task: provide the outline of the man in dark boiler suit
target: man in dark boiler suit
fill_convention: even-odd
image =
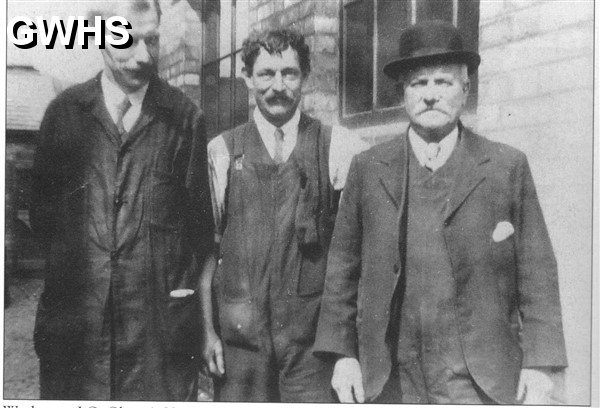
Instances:
[[[201,116],[193,103],[179,91],[157,77],[160,11],[158,1],[148,0],[108,2],[105,17],[112,13],[125,17],[131,25],[132,45],[121,50],[108,45],[101,51],[106,68],[93,79],[64,91],[50,104],[43,120],[34,165],[32,224],[47,251],[45,285],[38,308],[34,337],[35,347],[40,360],[40,395],[42,399],[115,400],[196,400],[200,331],[198,281],[205,255],[212,247],[212,216],[206,157],[206,143]]]

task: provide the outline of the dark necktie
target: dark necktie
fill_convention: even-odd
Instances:
[[[126,96],[123,101],[117,106],[117,120],[116,125],[121,139],[127,132],[124,127],[123,120],[124,116],[131,107],[131,103]]]
[[[274,155],[273,160],[278,164],[283,163],[283,139],[284,133],[282,129],[280,128],[276,128],[274,134],[275,140],[275,144]]]

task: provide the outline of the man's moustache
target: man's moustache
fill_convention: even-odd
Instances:
[[[266,101],[269,103],[278,103],[276,102],[285,103],[290,103],[293,101],[289,98],[284,96],[276,96],[274,97],[268,98]]]
[[[127,68],[126,66],[125,71],[135,75],[149,75],[158,72],[157,67],[153,65],[141,65],[143,66],[139,66],[132,68]]]

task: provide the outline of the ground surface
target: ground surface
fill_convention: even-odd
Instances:
[[[10,284],[11,302],[9,307],[5,308],[4,319],[4,382],[3,395],[4,399],[39,399],[38,377],[39,369],[38,360],[33,348],[32,338],[36,307],[43,284],[41,279],[13,279]]]
[[[37,304],[43,285],[42,279],[24,277],[20,278],[13,277],[10,283],[11,305],[4,310],[4,376],[3,399],[7,400],[16,399],[39,399],[39,389],[38,380],[39,366],[37,357],[34,350],[32,338]],[[210,401],[210,381],[205,377],[201,375],[198,399],[204,401]]]

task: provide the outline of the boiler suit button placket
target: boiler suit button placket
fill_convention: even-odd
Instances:
[[[113,239],[113,250],[114,256],[111,256],[112,263],[111,277],[113,296],[113,301],[116,301],[118,288],[119,288],[119,278],[118,274],[119,254],[119,216],[124,202],[122,196],[122,188],[124,173],[123,169],[124,159],[124,145],[130,143],[122,143],[116,147],[116,161],[114,182],[113,189],[113,207],[112,211]]]

